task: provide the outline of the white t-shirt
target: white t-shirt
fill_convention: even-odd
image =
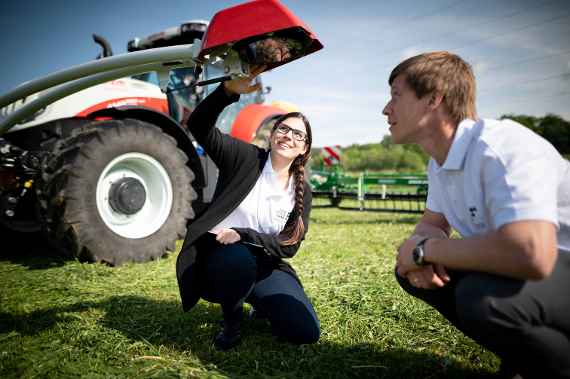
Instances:
[[[291,178],[286,190],[279,184],[277,175],[273,169],[270,156],[266,162],[261,174],[253,188],[250,192],[237,208],[232,211],[226,218],[209,231],[214,233],[223,228],[230,228],[234,227],[249,228],[261,233],[274,235],[278,235],[283,229],[293,209],[294,203],[294,190],[293,181]]]
[[[459,125],[446,160],[441,167],[432,158],[428,165],[429,188],[428,192],[427,207],[431,211],[443,214],[452,227],[465,237],[479,235],[496,230],[503,225],[516,221],[527,220],[544,220],[554,223],[558,229],[557,236],[560,251],[570,252],[570,162],[564,159],[550,143],[527,128],[510,120],[495,120],[485,119],[477,122],[470,120],[463,120]]]

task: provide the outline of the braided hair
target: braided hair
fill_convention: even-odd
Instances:
[[[289,177],[294,179],[294,189],[295,195],[293,213],[293,218],[286,225],[279,236],[280,240],[280,244],[286,246],[296,244],[303,236],[305,229],[302,217],[304,212],[305,167],[310,157],[312,141],[312,133],[310,124],[306,117],[301,112],[291,112],[283,115],[276,119],[271,132],[273,134],[278,126],[287,119],[292,118],[297,118],[303,121],[306,129],[306,136],[305,145],[306,149],[305,153],[296,157],[289,168]]]

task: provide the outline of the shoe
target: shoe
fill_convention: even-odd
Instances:
[[[228,328],[227,325],[214,337],[214,346],[217,350],[222,351],[226,351],[236,346],[240,343],[241,339],[241,334],[239,326],[238,327]]]
[[[240,305],[231,308],[222,306],[223,314],[222,329],[214,338],[214,346],[217,350],[224,351],[228,350],[239,344],[241,337],[240,327],[243,316],[243,304],[238,304]]]
[[[253,307],[250,308],[248,315],[248,320],[258,320],[267,319],[267,314],[261,311],[260,311]]]

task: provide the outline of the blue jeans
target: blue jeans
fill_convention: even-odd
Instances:
[[[224,245],[210,243],[206,246],[197,246],[200,250],[208,247],[208,251],[201,251],[202,298],[208,301],[221,304],[225,321],[241,318],[242,309],[241,305],[245,302],[249,303],[258,311],[266,316],[272,328],[274,334],[292,343],[299,344],[307,344],[317,342],[320,336],[320,324],[313,307],[299,282],[290,274],[260,263],[260,259],[245,246],[239,243]]]

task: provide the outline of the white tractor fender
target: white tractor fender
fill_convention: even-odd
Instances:
[[[83,90],[56,101],[37,113],[32,119],[17,125],[10,131],[18,131],[59,119],[77,117],[86,117],[93,113],[104,109],[128,106],[138,106],[152,109],[168,114],[168,104],[166,96],[157,86],[139,80],[128,78],[122,78],[94,86]],[[16,104],[16,109],[37,97],[36,95]]]

